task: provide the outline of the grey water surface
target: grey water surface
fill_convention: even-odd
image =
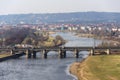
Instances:
[[[87,58],[88,52],[86,51],[82,51],[78,54],[80,55],[78,59],[77,60],[74,56],[73,58],[73,52],[69,51],[66,52],[70,54],[67,54],[67,58],[63,59],[59,59],[58,56],[57,52],[54,52],[52,51],[48,53],[48,59],[42,59],[41,54],[39,53],[37,53],[37,59],[26,59],[25,56],[22,57],[18,59],[14,59],[6,61],[0,63],[0,80],[76,80],[75,77],[74,77],[69,74],[68,67],[70,64],[74,62],[83,60],[86,56]],[[60,35],[65,39],[68,41],[64,46],[93,46],[94,44],[94,40],[91,38],[83,38],[75,36],[74,37],[74,33],[65,33],[59,32],[55,34],[51,34],[53,35],[51,36]],[[101,43],[101,41],[99,40],[95,40],[96,44],[97,45]]]

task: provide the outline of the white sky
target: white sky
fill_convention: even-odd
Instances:
[[[0,0],[0,15],[5,14],[13,14],[28,13],[57,13],[61,12],[59,13],[66,12],[81,12],[92,11],[107,12],[120,12],[120,0]]]

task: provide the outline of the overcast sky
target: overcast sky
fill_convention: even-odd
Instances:
[[[0,15],[3,14],[13,14],[28,13],[57,13],[61,12],[59,13],[68,12],[81,12],[92,11],[107,12],[120,12],[120,0],[0,0]]]

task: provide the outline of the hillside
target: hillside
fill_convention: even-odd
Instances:
[[[75,23],[73,24],[82,23],[93,23],[108,22],[116,22],[120,23],[120,13],[116,13],[104,12],[76,12],[72,13],[56,13],[40,14],[21,14],[5,15],[0,15],[0,24],[18,24],[22,23],[29,24],[33,24],[48,23]]]

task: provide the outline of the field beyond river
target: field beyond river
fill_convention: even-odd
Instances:
[[[70,67],[70,72],[78,77],[78,80],[120,80],[120,55],[102,55],[98,56],[89,56],[87,59],[80,63],[80,62],[73,63]]]

